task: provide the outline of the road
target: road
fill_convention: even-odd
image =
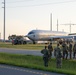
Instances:
[[[41,52],[39,51],[41,50],[30,50],[24,49],[26,50],[22,49],[18,49],[6,48],[0,48],[0,52],[7,53],[18,54],[22,54],[31,55],[42,56]],[[51,57],[54,57],[54,53],[53,56]]]
[[[49,72],[38,70],[31,69],[19,67],[14,66],[4,65],[0,64],[0,75],[63,75],[65,74],[60,74]]]
[[[24,54],[33,55],[42,56],[42,55],[39,50],[30,50],[18,49],[6,48],[0,48],[0,52],[6,53],[19,54]]]
[[[41,52],[39,51],[41,50],[32,50],[22,49],[18,49],[6,48],[0,48],[0,52],[7,53],[18,54],[22,54],[31,55],[42,56]],[[52,58],[54,58],[54,51],[52,54]],[[73,52],[72,54],[72,59],[73,57]],[[68,58],[69,60],[69,56],[68,54]]]

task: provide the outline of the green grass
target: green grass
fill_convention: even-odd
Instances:
[[[42,50],[44,48],[45,44],[31,44],[19,45],[13,45],[10,43],[4,43],[0,42],[0,48],[9,48],[22,49],[29,49],[33,50],[31,49],[36,50]],[[48,44],[47,43],[47,45],[48,45]]]
[[[44,44],[37,44],[33,45],[35,44],[31,44],[19,45],[13,45],[10,43],[0,43],[0,48],[9,48],[22,49],[31,49],[35,50],[35,49],[39,50],[40,49],[41,50],[44,46]]]
[[[62,68],[61,69],[57,69],[56,66],[56,61],[57,60],[53,59],[50,61],[49,62],[49,67],[44,67],[43,62],[43,61],[42,57],[38,56],[26,55],[22,55],[10,54],[0,53],[0,63],[2,64],[6,64],[18,66],[30,68],[38,69],[46,71],[55,72],[62,73],[70,75],[76,75],[76,61],[74,60],[63,60],[62,63]]]

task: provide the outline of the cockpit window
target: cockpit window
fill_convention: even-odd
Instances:
[[[28,35],[30,34],[34,34],[34,32],[29,32]]]

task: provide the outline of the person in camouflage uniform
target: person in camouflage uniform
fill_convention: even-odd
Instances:
[[[57,44],[57,46],[54,50],[54,54],[56,58],[56,66],[57,68],[61,68],[62,66],[62,56],[61,49],[59,44]]]
[[[47,48],[47,46],[45,46],[45,49],[41,50],[42,55],[43,54],[44,66],[47,67],[48,67],[48,62],[49,54]]]
[[[71,60],[72,57],[72,44],[73,43],[69,42],[69,46],[68,49],[70,57]]]
[[[48,46],[49,55],[49,59],[52,57],[52,53],[53,49],[52,44],[51,42]]]
[[[61,47],[60,49],[59,44],[57,44],[57,46],[54,50],[54,55],[56,58],[56,66],[57,68],[61,68],[62,66],[62,58]]]
[[[63,59],[66,58],[67,60],[68,56],[68,47],[65,41],[63,41],[62,46],[63,58]],[[66,56],[66,57],[65,58],[65,56]]]
[[[76,54],[76,41],[73,47],[73,58],[75,58]]]

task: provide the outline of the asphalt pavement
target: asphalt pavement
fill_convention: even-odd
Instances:
[[[22,49],[18,49],[6,48],[0,48],[0,52],[7,53],[16,54],[20,54],[33,55],[38,56],[42,56],[44,54],[41,54],[40,50],[32,50]],[[54,57],[54,54],[52,54],[52,57]]]
[[[32,69],[25,68],[13,66],[6,65],[0,64],[0,75],[65,75],[63,74],[54,73],[50,72],[44,71]]]
[[[32,55],[38,56],[42,56],[44,54],[41,54],[40,50],[33,50],[23,49],[19,49],[7,48],[0,48],[0,52],[5,53],[18,54],[19,54]],[[52,52],[52,58],[54,58],[54,52]],[[73,57],[73,52],[72,54],[72,59]],[[69,56],[68,54],[68,58],[69,60]]]
[[[41,55],[40,50],[32,50],[22,49],[18,49],[6,48],[0,48],[0,52],[7,53],[17,54],[21,54],[32,55],[42,56],[42,53]]]

